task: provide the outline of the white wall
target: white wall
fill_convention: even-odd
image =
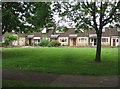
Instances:
[[[21,46],[25,46],[25,38],[23,37],[19,37],[19,41],[18,42],[20,43],[17,43]]]

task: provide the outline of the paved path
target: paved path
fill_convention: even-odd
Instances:
[[[59,87],[63,86],[66,87],[117,87],[118,85],[118,76],[90,76],[74,75],[68,75],[60,74],[44,73],[28,72],[12,71],[8,70],[4,70],[2,71],[3,75],[3,79],[14,80],[32,81],[33,83],[33,81],[37,82],[50,84],[53,85],[62,85],[60,86]]]

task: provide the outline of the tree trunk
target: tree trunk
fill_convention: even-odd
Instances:
[[[96,54],[95,61],[99,63],[101,60],[101,35],[97,35],[97,45]]]

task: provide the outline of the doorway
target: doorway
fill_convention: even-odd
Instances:
[[[97,38],[92,38],[91,40],[92,46],[96,46],[97,44]]]
[[[98,45],[97,44],[97,40],[98,39],[94,38],[94,46]]]
[[[116,39],[113,39],[113,46],[117,45],[116,44]]]
[[[76,38],[73,38],[73,46],[77,45],[76,44]]]
[[[29,43],[30,47],[32,44],[32,40],[33,39],[29,38]]]

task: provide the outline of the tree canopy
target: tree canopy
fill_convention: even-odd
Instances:
[[[35,31],[41,30],[38,28],[42,28],[47,26],[48,27],[54,24],[52,18],[52,17],[50,5],[52,3],[48,2],[3,2],[2,5],[2,33],[4,34],[6,31],[11,32],[13,29],[16,32],[22,32],[26,33],[30,31],[30,32]]]
[[[63,20],[66,20],[66,18],[69,18],[69,21],[73,21],[75,23],[75,27],[79,29],[79,28],[83,28],[83,29],[91,27],[96,28],[94,27],[98,27],[97,28],[101,26],[103,27],[107,25],[108,24],[116,26],[120,26],[119,25],[120,12],[119,14],[120,9],[119,4],[120,6],[120,2],[55,2],[54,5],[54,12],[58,12],[59,14],[59,16],[63,17]],[[95,26],[96,24],[97,26]]]

